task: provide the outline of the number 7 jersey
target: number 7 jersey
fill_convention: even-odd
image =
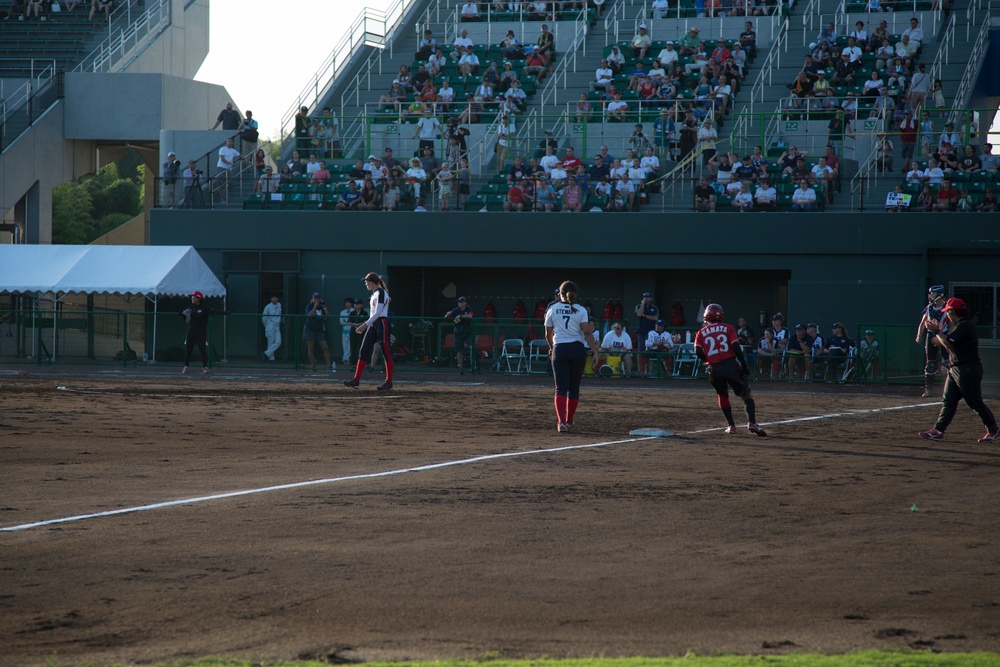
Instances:
[[[713,365],[720,363],[728,359],[733,359],[737,357],[735,349],[738,344],[738,337],[736,328],[729,324],[720,322],[706,325],[695,336],[694,347],[702,349],[707,363]]]

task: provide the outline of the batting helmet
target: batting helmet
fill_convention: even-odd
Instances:
[[[721,305],[715,304],[709,304],[705,309],[703,316],[703,320],[706,322],[722,322],[724,318],[724,311]]]

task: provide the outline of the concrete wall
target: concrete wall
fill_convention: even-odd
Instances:
[[[66,73],[66,108],[65,136],[69,139],[91,139],[107,141],[159,141],[161,129],[209,129],[214,124],[219,112],[232,99],[224,87],[161,74],[118,74]]]
[[[171,9],[171,25],[127,70],[132,73],[160,73],[187,78],[193,78],[201,67],[209,51],[209,10],[210,0],[172,0]]]
[[[26,205],[18,207],[22,212],[16,221],[25,231],[24,240],[29,243],[51,243],[51,225],[52,189],[58,185],[93,171],[95,163],[95,144],[91,141],[66,141],[63,137],[64,116],[66,111],[65,101],[59,101],[41,116],[31,129],[9,147],[0,158],[0,217],[7,219],[19,201]]]
[[[583,298],[602,308],[604,301],[621,299],[627,309],[643,290],[652,289],[661,308],[680,300],[691,322],[700,304],[718,300],[729,313],[755,318],[757,313],[783,311],[792,320],[910,323],[922,305],[927,284],[995,278],[1000,246],[989,215],[951,216],[946,230],[941,215],[869,213],[847,217],[783,214],[779,216],[669,214],[504,214],[500,213],[386,214],[310,212],[205,212],[153,210],[149,240],[153,245],[192,244],[230,288],[233,298],[256,304],[263,294],[238,295],[233,278],[258,273],[230,270],[225,262],[229,252],[293,252],[300,257],[292,292],[285,295],[287,307],[297,310],[315,288],[337,301],[347,295],[362,296],[359,280],[368,270],[388,273],[396,315],[434,315],[447,301],[443,291],[450,283],[480,303],[491,297],[499,310],[508,312],[516,296],[531,309],[563,279],[573,278],[582,285]],[[939,262],[933,248],[958,248]],[[963,262],[953,259],[956,252],[975,247]],[[246,290],[258,289],[258,282],[250,280]],[[814,231],[804,239],[801,228]]]

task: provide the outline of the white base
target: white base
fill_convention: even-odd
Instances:
[[[635,429],[629,432],[629,435],[636,436],[659,437],[670,437],[674,435],[674,432],[666,429],[646,428],[638,428],[640,429]]]

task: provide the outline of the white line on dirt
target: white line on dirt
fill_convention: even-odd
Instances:
[[[394,470],[320,479],[210,495],[72,516],[4,527],[0,527],[0,532],[13,532],[86,520],[154,510],[224,499],[348,481],[380,478],[502,459],[610,446],[659,439],[658,437],[637,437],[602,442],[486,455]],[[761,426],[780,425],[908,409],[938,405],[934,402],[868,409],[855,410],[762,423]],[[680,433],[676,435],[693,435],[723,430],[722,428],[711,428]]]
[[[324,400],[338,401],[343,400],[356,400],[375,399],[382,400],[400,398],[400,395],[380,393],[376,394],[367,392],[341,395],[319,396]],[[219,399],[232,397],[227,395],[205,395],[183,394],[149,393],[127,393],[128,396],[204,399]],[[99,390],[77,389],[66,386],[57,386],[56,390],[74,393],[102,395],[127,395],[119,390]]]

